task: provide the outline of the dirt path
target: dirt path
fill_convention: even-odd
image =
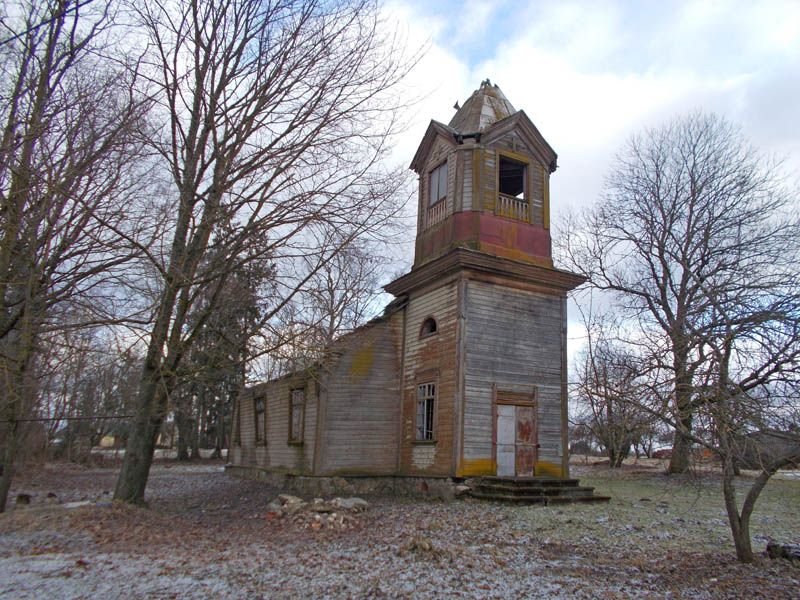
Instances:
[[[51,468],[20,480],[20,488],[34,494],[30,508],[12,510],[0,517],[0,598],[276,598],[317,597],[340,598],[386,597],[549,598],[740,598],[794,598],[800,586],[800,566],[761,558],[754,566],[735,563],[715,483],[665,480],[654,474],[630,473],[623,477],[596,469],[582,475],[615,498],[608,506],[518,507],[463,501],[448,504],[387,498],[367,498],[371,505],[352,529],[340,532],[303,530],[287,520],[265,518],[267,504],[280,490],[226,475],[218,462],[186,466],[156,464],[148,486],[148,509],[114,505],[108,501],[117,472],[111,469]],[[756,546],[760,548],[767,531],[800,539],[796,510],[800,481],[785,481],[765,492],[764,510],[755,523]],[[63,502],[92,501],[89,505],[67,510]]]

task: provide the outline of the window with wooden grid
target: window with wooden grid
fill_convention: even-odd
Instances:
[[[289,442],[294,443],[301,443],[303,440],[303,429],[305,409],[305,394],[303,389],[295,389],[290,391],[290,409],[289,413],[290,417],[289,430]]]
[[[265,410],[265,397],[258,397],[254,399],[254,420],[255,442],[257,444],[261,444],[265,443],[265,431],[266,427],[265,418],[266,411]]]
[[[429,206],[432,206],[445,199],[447,192],[447,177],[448,173],[447,162],[444,162],[430,172],[429,181]]]
[[[434,420],[436,389],[436,383],[425,383],[418,386],[418,395],[416,409],[416,441],[430,441],[434,440]]]

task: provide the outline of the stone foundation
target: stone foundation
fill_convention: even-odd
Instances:
[[[337,496],[386,495],[394,496],[435,498],[451,502],[455,497],[458,484],[451,478],[436,478],[389,476],[367,476],[347,477],[303,476],[271,471],[257,467],[247,467],[227,464],[225,468],[227,473],[235,476],[246,477],[266,482],[271,486],[306,496],[314,496],[318,497]]]

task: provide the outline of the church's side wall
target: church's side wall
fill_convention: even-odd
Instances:
[[[501,280],[494,282],[470,279],[465,290],[465,361],[463,439],[463,454],[457,474],[465,476],[495,474],[495,468],[493,388],[514,390],[535,387],[537,391],[538,451],[537,474],[566,476],[562,435],[563,351],[562,333],[564,304],[562,296],[510,287]]]
[[[235,429],[230,463],[237,466],[258,467],[299,474],[311,474],[313,470],[313,461],[315,445],[318,403],[318,393],[315,379],[308,374],[303,373],[257,385],[247,389],[240,395],[234,427],[239,429],[238,434]],[[291,390],[303,389],[305,393],[305,404],[302,441],[289,441]],[[265,433],[263,440],[257,443],[255,439],[255,400],[261,396],[265,401],[265,413],[260,423]]]
[[[406,310],[400,465],[400,473],[407,475],[438,476],[452,475],[454,466],[454,402],[456,383],[455,378],[458,283],[453,278],[434,287],[411,293]],[[419,385],[433,383],[436,387],[434,426],[434,441],[416,441],[416,409]],[[421,325],[429,317],[435,318],[437,325],[437,333],[430,335],[421,335]]]
[[[317,451],[317,474],[328,475],[346,474],[387,475],[396,473],[398,457],[398,441],[400,425],[400,382],[403,312],[399,310],[386,320],[371,324],[339,340],[334,347],[334,354],[322,369],[320,375],[320,441]]]

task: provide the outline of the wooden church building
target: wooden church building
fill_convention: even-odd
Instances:
[[[335,342],[320,366],[246,389],[236,410],[230,465],[308,476],[405,476],[438,478],[485,476],[568,476],[566,321],[568,292],[584,281],[580,276],[553,268],[549,222],[549,180],[557,165],[557,155],[524,111],[516,111],[499,88],[487,80],[462,104],[448,125],[432,120],[410,165],[419,176],[418,218],[414,265],[410,272],[384,287],[397,298],[388,305],[383,315]]]

